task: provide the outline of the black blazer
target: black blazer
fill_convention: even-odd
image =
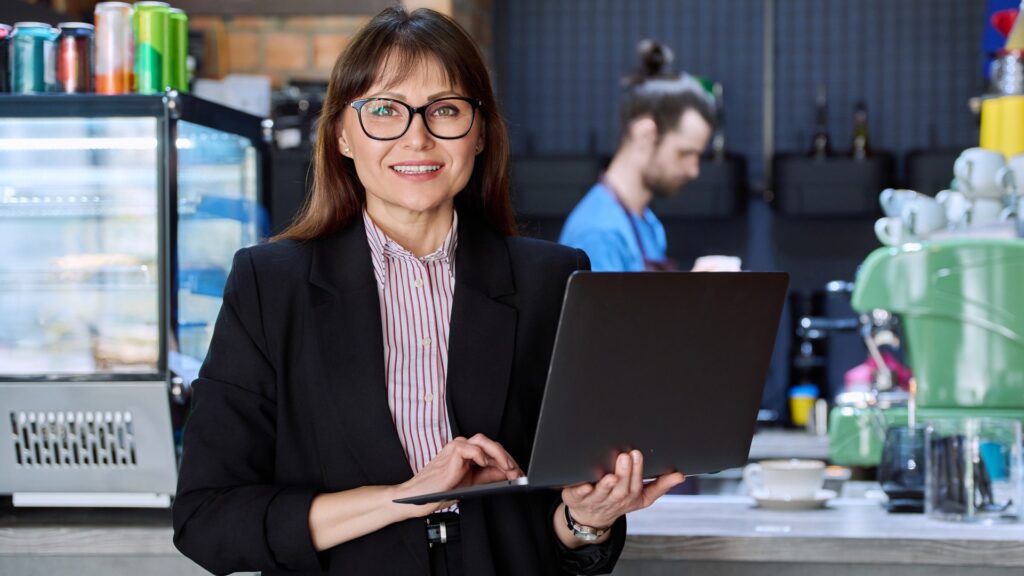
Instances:
[[[412,476],[388,409],[378,295],[362,218],[355,218],[352,224],[330,237],[305,243],[275,242],[237,252],[209,351],[194,387],[174,508],[174,543],[184,554],[214,573],[261,569],[264,574],[429,574],[427,542],[422,518],[405,521],[316,554],[307,524],[313,495],[364,486],[398,484]],[[504,238],[467,218],[460,219],[446,393],[453,434],[468,437],[480,432],[502,444],[525,467],[529,457],[567,278],[574,270],[590,268],[584,252],[526,238]],[[610,573],[625,541],[625,519],[620,519],[606,544],[569,551],[556,540],[551,519],[560,497],[556,490],[462,501],[460,507],[466,573],[474,576]]]

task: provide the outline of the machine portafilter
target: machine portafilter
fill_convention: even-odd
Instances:
[[[881,352],[883,346],[898,349],[901,341],[897,335],[898,318],[886,310],[876,309],[860,316],[861,333],[866,347],[870,356],[876,364],[876,371],[874,381],[874,390],[881,392],[890,391],[894,385],[892,371],[888,366]]]

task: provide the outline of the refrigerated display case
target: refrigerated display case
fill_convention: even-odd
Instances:
[[[207,349],[234,251],[257,242],[267,228],[261,205],[266,130],[260,118],[171,91],[162,95],[91,96],[83,95],[0,96],[0,407],[12,433],[0,445],[0,493],[14,494],[15,505],[168,505],[176,480],[175,413],[180,414]]]

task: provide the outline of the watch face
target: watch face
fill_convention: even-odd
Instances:
[[[586,541],[594,541],[598,539],[600,535],[593,533],[574,530],[573,533],[575,537],[581,540]]]

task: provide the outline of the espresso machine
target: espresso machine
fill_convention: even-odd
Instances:
[[[848,402],[839,401],[829,416],[830,460],[839,465],[872,466],[879,464],[886,426],[907,424],[908,408],[915,409],[917,421],[971,416],[1024,419],[1024,238],[951,238],[879,248],[868,256],[858,273],[851,301],[853,308],[868,318],[884,318],[888,313],[898,319],[900,349],[914,376],[916,393],[900,392],[883,373],[876,377],[874,390]],[[871,327],[868,321],[868,347],[885,337],[886,328]]]

